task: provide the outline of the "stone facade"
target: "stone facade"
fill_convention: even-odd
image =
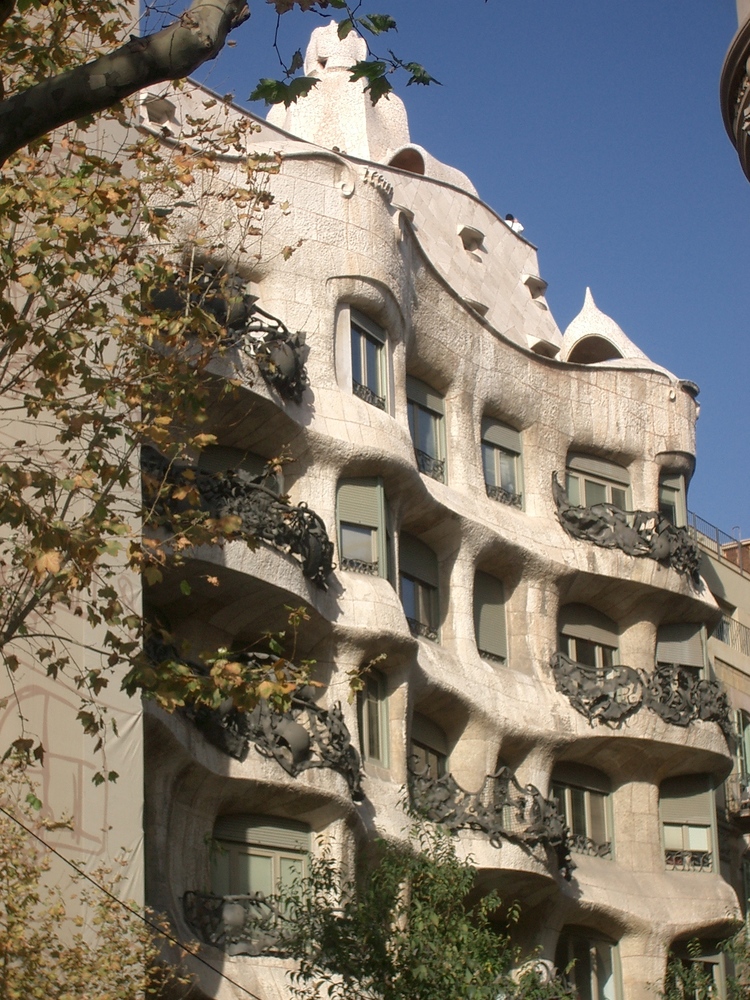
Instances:
[[[246,236],[213,189],[205,190],[201,217],[226,233],[223,265],[237,275],[264,310],[306,335],[308,386],[295,400],[264,379],[261,365],[239,349],[216,363],[216,376],[241,379],[239,399],[209,416],[220,446],[200,461],[227,469],[288,451],[284,488],[291,506],[310,505],[334,542],[336,567],[319,587],[280,534],[251,552],[241,541],[193,553],[189,598],[170,580],[146,596],[151,613],[163,617],[186,649],[203,650],[250,641],[285,624],[285,606],[307,606],[311,618],[300,634],[301,654],[314,658],[325,689],[285,719],[198,719],[145,707],[147,901],[168,915],[181,939],[202,937],[209,962],[262,998],[286,997],[285,963],[244,928],[253,908],[247,897],[304,865],[305,854],[327,845],[341,859],[352,859],[370,837],[404,835],[403,791],[416,769],[428,814],[451,826],[480,871],[481,885],[522,901],[519,942],[564,965],[582,942],[591,967],[577,971],[601,999],[647,1000],[663,975],[669,946],[694,936],[716,940],[739,910],[719,852],[714,793],[732,768],[725,702],[710,677],[679,657],[685,634],[711,632],[721,615],[707,583],[695,570],[681,510],[694,464],[697,387],[651,362],[587,296],[582,313],[563,335],[548,308],[535,248],[483,203],[468,180],[410,141],[405,111],[395,96],[373,108],[345,68],[358,58],[356,38],[339,44],[334,27],[315,31],[305,66],[321,83],[307,99],[258,123],[251,149],[280,156],[262,237]],[[170,142],[186,115],[204,114],[212,95],[197,86],[169,94],[170,121],[145,125]],[[383,652],[359,708],[347,702],[349,674]],[[228,981],[196,967],[206,997],[238,996]],[[221,163],[220,183],[235,183],[244,170],[245,149]],[[173,214],[188,246],[196,231],[196,209],[182,205]],[[563,656],[572,665],[578,700],[555,667]],[[672,670],[654,682],[659,648]],[[658,710],[618,711],[639,697]],[[570,848],[575,865],[571,878],[563,856]],[[225,104],[211,114],[245,114]]]

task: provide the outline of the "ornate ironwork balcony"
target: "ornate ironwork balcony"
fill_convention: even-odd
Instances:
[[[386,402],[385,398],[378,395],[371,389],[365,385],[353,379],[353,394],[371,405],[382,410],[386,410]]]
[[[154,504],[156,513],[168,524],[171,512],[179,508],[178,503],[169,498],[176,487],[197,488],[204,509],[213,517],[236,516],[240,517],[242,534],[268,543],[299,558],[304,575],[321,588],[326,589],[327,579],[333,571],[333,547],[321,518],[303,503],[294,506],[268,486],[269,477],[254,477],[241,470],[230,470],[220,473],[211,473],[194,467],[172,465],[153,449],[143,448],[141,459],[145,493],[150,504]],[[154,501],[164,490],[168,486],[167,495]]]
[[[683,728],[697,720],[717,722],[731,744],[732,731],[727,697],[719,681],[698,679],[691,671],[675,665],[662,665],[651,672],[622,665],[600,668],[574,662],[559,651],[551,658],[551,666],[558,691],[567,696],[575,710],[587,718],[592,725],[596,722],[615,728],[643,707],[654,712],[666,722]]]
[[[492,499],[497,501],[520,509],[522,506],[522,495],[507,490],[500,486],[485,483],[487,496]]]
[[[510,768],[503,766],[496,773],[486,776],[481,788],[475,793],[468,792],[459,785],[450,773],[437,777],[432,777],[427,769],[419,771],[412,765],[409,780],[412,808],[420,816],[445,826],[452,832],[467,828],[484,833],[498,850],[504,841],[518,845],[530,852],[540,845],[554,851],[558,869],[569,880],[575,867],[570,855],[571,845],[569,831],[554,799],[545,799],[534,785],[521,786]]]
[[[712,853],[708,851],[688,850],[669,850],[665,851],[665,863],[668,871],[696,872],[711,872],[713,868]]]
[[[411,618],[407,617],[407,622],[412,635],[425,638],[433,642],[439,642],[439,634],[438,630],[427,624]]]
[[[202,942],[221,949],[231,956],[241,955],[256,956],[264,954],[284,954],[283,942],[286,919],[277,901],[262,894],[219,896],[207,893],[188,891],[183,895],[183,907],[186,921]]]
[[[419,471],[424,474],[442,483],[445,483],[445,460],[436,458],[423,451],[415,448],[415,455]]]
[[[379,576],[379,564],[377,561],[373,562],[347,557],[341,558],[341,569],[373,576]]]
[[[685,528],[678,528],[658,512],[637,511],[624,511],[612,504],[604,503],[583,507],[571,505],[554,472],[552,478],[552,490],[559,522],[571,538],[588,541],[603,548],[616,548],[634,557],[647,557],[668,565],[695,582],[699,579],[699,549]]]
[[[569,843],[570,850],[575,853],[593,857],[607,858],[611,859],[612,847],[611,842],[607,842],[600,844],[585,835],[571,833]]]

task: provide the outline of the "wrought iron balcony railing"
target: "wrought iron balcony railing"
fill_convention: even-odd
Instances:
[[[232,956],[242,955],[257,956],[264,954],[284,955],[284,931],[286,919],[278,901],[261,894],[220,896],[208,893],[189,891],[183,895],[183,907],[186,921],[201,941],[218,948]]]
[[[569,831],[554,799],[545,799],[534,785],[521,786],[509,767],[500,767],[496,773],[486,776],[479,792],[471,793],[462,788],[450,773],[435,778],[428,769],[418,770],[412,760],[409,781],[412,808],[417,814],[454,832],[463,829],[478,831],[486,835],[493,846],[499,849],[504,841],[518,845],[530,852],[540,845],[554,851],[558,869],[569,880],[575,867],[570,855],[571,844]]]
[[[303,574],[321,588],[326,589],[327,579],[333,571],[333,547],[321,518],[303,503],[295,506],[268,487],[266,476],[253,477],[240,469],[214,473],[185,465],[172,465],[154,449],[143,448],[141,458],[144,492],[157,514],[166,524],[181,502],[171,500],[172,492],[180,486],[185,490],[197,489],[202,506],[214,518],[236,515],[241,520],[241,534],[263,541],[298,557],[301,561]]]
[[[668,871],[696,872],[711,872],[713,868],[712,853],[708,851],[688,850],[667,850],[665,852],[665,863]]]
[[[598,843],[594,840],[584,835],[571,833],[569,843],[570,850],[575,853],[593,857],[607,858],[611,858],[612,854],[612,847],[611,842]]]
[[[750,628],[724,614],[713,631],[712,636],[747,656],[750,656]]]
[[[415,455],[419,471],[441,483],[445,483],[445,460],[434,457],[425,452],[415,448]]]
[[[742,575],[747,575],[750,570],[750,547],[745,543],[720,529],[693,512],[688,511],[688,529],[691,536],[698,546],[731,565]]]
[[[699,551],[687,529],[675,527],[670,521],[658,512],[648,511],[625,511],[610,503],[602,503],[586,507],[571,505],[556,473],[552,474],[552,491],[560,524],[570,537],[587,541],[604,548],[616,548],[634,557],[647,557],[668,565],[695,582],[699,577]]]
[[[386,410],[386,402],[385,398],[380,396],[367,386],[353,379],[353,392],[357,397],[374,406],[382,410]]]
[[[643,707],[654,712],[664,721],[683,728],[698,720],[718,723],[731,745],[732,731],[727,697],[719,681],[697,679],[691,671],[675,665],[663,665],[650,672],[623,665],[600,668],[575,662],[559,651],[551,658],[551,666],[558,691],[567,696],[573,708],[593,723],[597,722],[615,728]]]
[[[377,561],[373,562],[347,557],[342,557],[340,565],[341,569],[373,576],[379,576],[379,564]]]
[[[439,630],[423,622],[407,617],[407,622],[412,635],[425,638],[433,642],[439,642]]]
[[[520,509],[522,506],[522,495],[507,490],[500,486],[485,483],[487,496],[492,499],[497,501]]]

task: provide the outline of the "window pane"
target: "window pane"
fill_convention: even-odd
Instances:
[[[267,896],[274,893],[275,889],[273,871],[273,858],[266,855],[238,852],[237,859],[237,883],[236,894],[262,893]]]
[[[499,450],[500,474],[501,484],[502,488],[512,493],[517,493],[516,460],[516,456],[509,452],[503,450]]]
[[[566,797],[566,791],[564,786],[553,783],[551,787],[551,797],[557,800],[559,810],[563,817],[566,825],[569,825]]]
[[[591,950],[587,941],[577,938],[572,941],[572,956],[575,960],[573,974],[578,1000],[595,1000],[592,994],[591,985],[592,976],[591,959]]]
[[[690,825],[687,829],[687,848],[691,850],[705,851],[709,851],[709,831],[708,827],[694,826]]]
[[[411,401],[407,401],[407,410],[409,430],[412,441],[416,447],[417,435],[417,405]]]
[[[575,641],[576,651],[576,662],[594,667],[598,665],[597,660],[597,645],[589,640],[576,637]]]
[[[421,407],[417,407],[417,435],[414,441],[416,448],[435,458],[439,457],[437,450],[437,418],[428,411]]]
[[[591,480],[585,479],[585,506],[589,507],[601,503],[607,502],[607,489],[605,485]]]
[[[616,997],[614,975],[612,947],[600,941],[595,947],[596,953],[596,994],[597,1000],[615,1000]]]
[[[377,562],[376,543],[376,529],[351,524],[341,523],[340,527],[341,539],[341,554],[342,558],[361,560],[365,562]]]
[[[300,881],[304,873],[304,869],[303,858],[296,857],[281,856],[279,859],[279,891],[289,890],[296,883]]]
[[[611,667],[614,663],[614,655],[615,651],[613,648],[605,646],[599,646],[602,667]]]
[[[574,787],[570,789],[571,805],[571,826],[573,834],[587,836],[585,808],[585,794],[584,790]]]
[[[682,826],[674,824],[664,824],[664,845],[666,850],[683,850]]]
[[[365,361],[365,379],[364,384],[368,386],[375,394],[382,396],[380,370],[380,357],[381,345],[369,337],[364,337]]]
[[[211,863],[212,876],[211,880],[213,893],[222,896],[230,894],[230,850],[228,846],[219,842],[214,842],[212,846]]]
[[[571,505],[576,506],[580,506],[581,502],[580,495],[580,485],[579,478],[570,474],[566,474],[566,491],[568,499]]]
[[[482,447],[482,457],[485,481],[487,485],[499,485],[497,481],[496,466],[496,448],[483,442]]]
[[[372,759],[379,760],[381,756],[380,715],[380,702],[368,683],[366,706],[367,744],[367,756]]]
[[[626,491],[622,489],[613,486],[611,489],[612,497],[612,503],[622,510],[627,510],[627,498]]]
[[[404,611],[406,617],[414,620],[418,620],[417,596],[416,583],[408,577],[402,575],[400,579],[401,600]]]
[[[600,793],[594,792],[589,792],[590,828],[589,835],[594,842],[598,844],[602,844],[608,842],[606,816],[606,796]]]

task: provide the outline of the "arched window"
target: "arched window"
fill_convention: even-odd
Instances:
[[[370,669],[363,679],[363,686],[358,695],[358,709],[360,740],[362,756],[366,762],[372,762],[386,768],[389,762],[388,743],[389,720],[388,715],[387,686],[385,676],[379,671]]]
[[[616,624],[600,612],[586,605],[572,604],[561,607],[559,619],[559,650],[571,660],[584,665],[601,668],[609,667],[617,663],[619,658],[618,650],[619,638]]]
[[[683,474],[663,473],[660,478],[659,487],[659,512],[671,523],[677,527],[684,527],[687,523],[687,514],[685,480]]]
[[[235,815],[220,817],[214,825],[212,859],[212,890],[218,896],[260,894],[270,896],[289,888],[307,873],[307,861],[310,850],[310,828],[303,823],[268,816]]]
[[[421,472],[440,482],[446,482],[445,411],[443,398],[427,385],[419,380],[407,375],[406,380],[406,389],[409,427],[418,467]]]
[[[616,943],[597,936],[588,928],[565,927],[560,934],[555,955],[555,964],[569,987],[573,988],[579,1000],[622,1000],[621,979]]]
[[[623,510],[629,510],[631,506],[629,473],[626,469],[612,462],[594,456],[569,452],[566,465],[566,492],[569,503],[574,506],[590,507],[602,503],[609,503]]]
[[[518,431],[492,418],[485,417],[482,422],[482,458],[487,495],[491,498],[513,506],[522,507],[523,482],[521,436]]]
[[[698,679],[702,676],[705,664],[703,625],[694,623],[661,624],[657,631],[656,661],[657,665],[677,665],[691,673]]]
[[[438,564],[436,555],[427,545],[412,536],[401,532],[399,544],[399,577],[400,593],[403,609],[412,633],[436,642],[439,640],[439,609]]]
[[[337,492],[337,519],[339,542],[339,559],[341,569],[388,577],[388,550],[386,504],[382,481],[378,478],[340,479]]]
[[[438,725],[426,716],[415,712],[411,724],[410,763],[413,769],[434,779],[440,778],[446,773],[449,753],[448,741],[444,732]]]
[[[499,579],[482,572],[477,572],[475,576],[474,591],[474,619],[476,642],[480,655],[504,664],[507,659],[507,639],[504,585]]]
[[[386,346],[387,342],[386,332],[377,324],[353,307],[350,311],[350,333],[352,380],[352,391],[360,398],[382,410],[386,410],[388,394]]]
[[[555,766],[552,776],[552,796],[556,799],[573,838],[573,850],[587,855],[612,858],[612,817],[609,779],[596,769],[574,763],[562,762]]]
[[[663,781],[660,787],[660,816],[662,825],[666,867],[668,871],[695,872],[712,872],[715,867],[714,857],[716,833],[714,792],[708,775],[682,775]]]

